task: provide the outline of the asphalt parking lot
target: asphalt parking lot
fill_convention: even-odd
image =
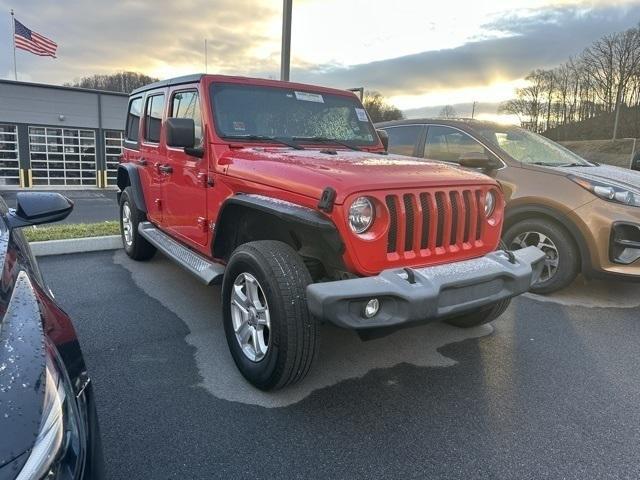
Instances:
[[[218,287],[204,287],[160,255],[146,263],[135,263],[119,251],[40,258],[40,266],[57,299],[75,321],[96,391],[109,479],[199,478],[472,478],[531,479],[640,478],[640,285],[578,283],[556,298],[520,297],[495,324],[464,331],[440,323],[405,330],[381,339],[363,342],[353,333],[324,326],[320,358],[306,381],[286,391],[266,394],[249,387],[235,369],[223,338]]]

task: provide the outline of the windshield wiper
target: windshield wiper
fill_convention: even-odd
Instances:
[[[225,135],[224,138],[236,139],[243,140],[248,140],[261,141],[274,142],[282,144],[293,148],[297,150],[304,150],[304,147],[293,141],[293,139],[289,139],[281,137],[262,135],[247,134],[245,135]]]
[[[530,164],[535,165],[541,166],[545,166],[556,167],[563,166],[565,165],[561,164],[546,162],[537,161],[535,162],[529,162]]]
[[[362,149],[354,145],[350,144],[346,142],[335,139],[322,136],[315,136],[307,137],[299,136],[295,136],[291,139],[296,140],[309,142],[328,143],[334,143],[355,151],[362,151]]]

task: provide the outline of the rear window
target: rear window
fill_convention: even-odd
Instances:
[[[130,141],[137,142],[139,138],[139,131],[140,119],[142,111],[142,98],[138,97],[131,100],[129,104],[126,126],[126,139]]]
[[[164,94],[159,94],[148,97],[145,114],[145,140],[154,143],[159,143],[160,139],[161,130],[164,105]]]
[[[405,126],[389,127],[385,129],[389,137],[389,152],[391,153],[409,156],[413,156],[420,136],[423,130],[423,127],[419,125],[409,125]]]

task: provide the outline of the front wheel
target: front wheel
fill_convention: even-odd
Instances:
[[[454,317],[445,320],[445,323],[461,328],[470,328],[488,323],[496,319],[504,313],[510,304],[511,299],[507,298],[487,307],[482,308],[475,312]]]
[[[306,301],[306,287],[312,280],[301,257],[287,244],[276,241],[255,241],[240,246],[233,252],[226,269],[222,288],[223,306],[223,320],[227,342],[236,365],[244,377],[252,384],[261,390],[275,390],[299,381],[307,375],[317,354],[319,333],[317,322],[309,314]]]
[[[561,289],[569,285],[576,277],[580,268],[580,257],[578,249],[572,238],[565,228],[551,221],[541,218],[535,218],[528,220],[520,221],[507,229],[503,236],[504,242],[512,251],[530,246],[536,246],[544,252],[546,257],[540,278],[531,288],[532,292],[540,294],[550,293]]]

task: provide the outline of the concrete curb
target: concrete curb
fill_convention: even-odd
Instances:
[[[122,240],[120,235],[112,235],[108,236],[90,237],[70,239],[30,242],[32,251],[35,256],[43,256],[67,254],[119,249],[123,247]]]

